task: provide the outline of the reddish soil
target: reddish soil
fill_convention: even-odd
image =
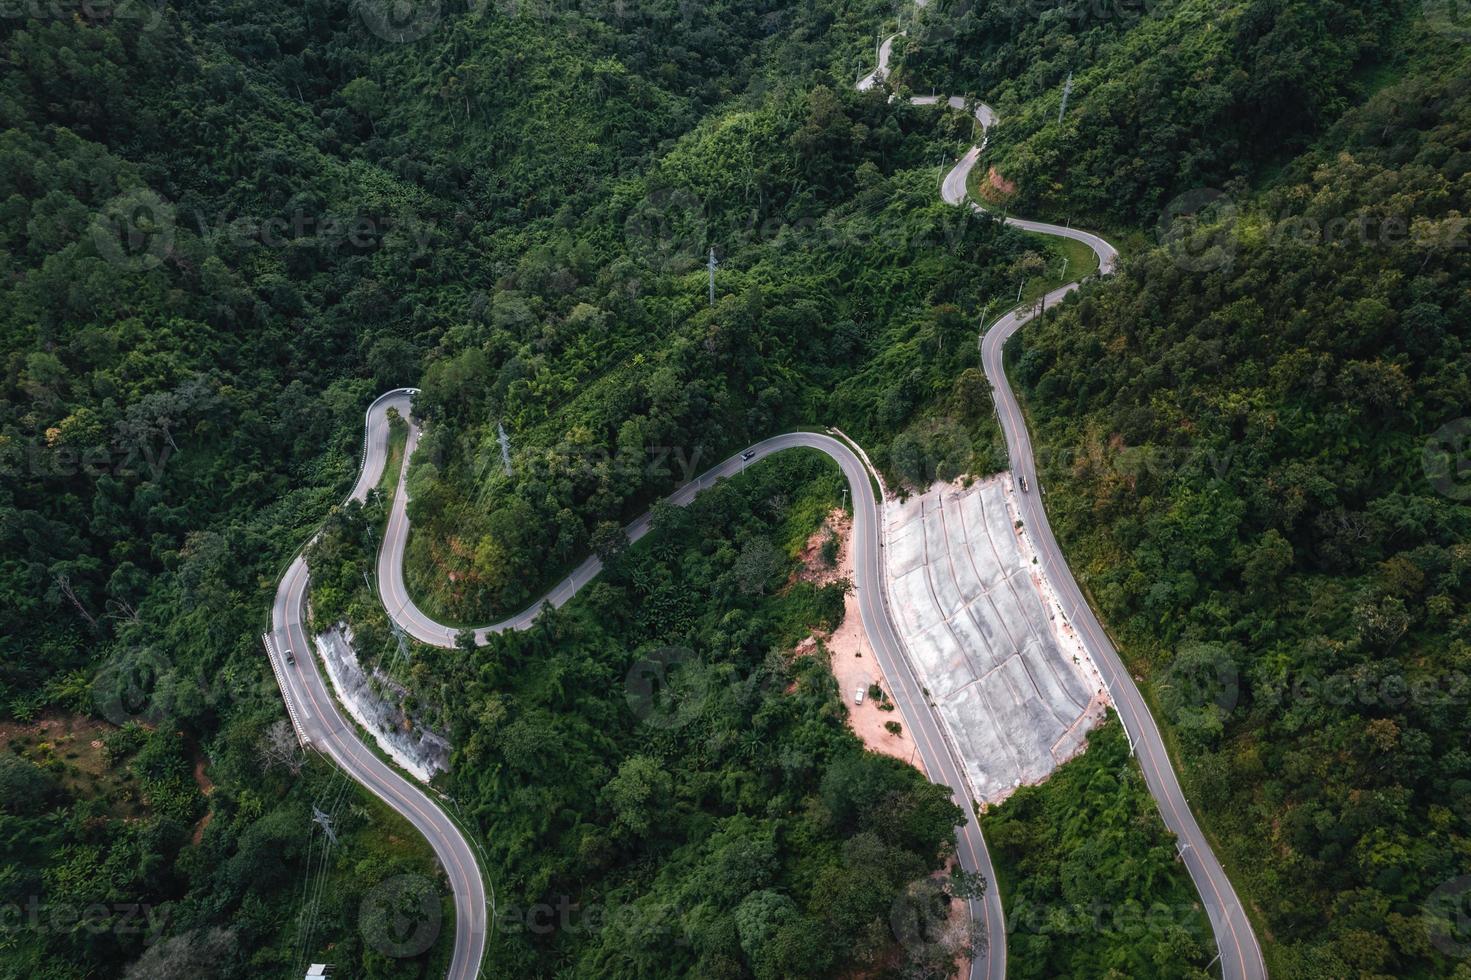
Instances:
[[[877,684],[887,692],[889,688],[862,626],[856,591],[849,590],[845,598],[843,619],[831,635],[810,637],[798,646],[798,654],[810,653],[819,646],[825,648],[847,712],[848,725],[869,750],[897,757],[923,771],[924,767],[900,711],[881,710],[878,701],[868,695],[869,686]],[[822,528],[811,536],[801,555],[803,564],[796,577],[819,584],[852,579],[851,519],[840,510],[834,509]],[[839,536],[839,552],[834,566],[824,566],[820,559],[821,546],[830,530]],[[885,722],[900,722],[902,732],[895,734],[885,729]],[[863,704],[854,704],[855,691],[864,691]]]
[[[980,194],[987,202],[997,204],[1006,203],[1016,192],[1017,188],[1015,183],[1005,178],[993,166],[989,168],[985,181],[980,182],[978,189]]]
[[[109,723],[83,715],[54,711],[49,711],[38,718],[24,722],[8,721],[0,723],[0,751],[12,752],[52,771],[70,792],[81,798],[104,798],[110,801],[110,811],[116,816],[130,818],[140,815],[146,809],[137,798],[135,784],[127,778],[126,766],[113,766],[106,757],[103,738],[116,728]]]

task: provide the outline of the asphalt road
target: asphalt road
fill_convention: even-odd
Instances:
[[[268,646],[297,733],[409,819],[428,838],[448,873],[455,897],[457,929],[452,979],[475,977],[485,944],[485,889],[474,854],[457,827],[420,790],[381,761],[358,739],[356,730],[343,720],[325,685],[301,620],[309,574],[304,560],[296,558],[279,587]],[[750,460],[737,453],[682,486],[667,498],[677,506],[687,505],[702,491],[772,453],[801,446],[824,452],[840,464],[854,502],[854,574],[862,621],[893,697],[924,761],[931,780],[948,787],[967,820],[957,833],[957,857],[962,868],[982,874],[994,884],[995,876],[967,788],[936,717],[904,655],[887,609],[883,586],[879,510],[866,464],[845,441],[817,433],[799,432],[774,436],[749,448]],[[377,565],[379,592],[391,617],[413,637],[435,646],[453,647],[458,630],[435,622],[411,601],[403,579],[403,556],[408,534],[406,464],[402,467]],[[361,471],[349,498],[361,501],[380,481],[387,463],[390,406],[410,423],[403,462],[411,458],[421,432],[410,416],[411,389],[396,389],[381,396],[368,408]],[[999,892],[993,886],[982,900],[970,902],[972,916],[987,936],[987,951],[972,964],[974,980],[1000,980],[1005,974],[1006,943]],[[503,621],[475,630],[480,643],[492,632],[529,627],[545,604],[560,607],[602,570],[601,560],[590,557],[534,605]],[[631,543],[650,530],[650,514],[643,514],[624,528]],[[288,648],[296,652],[296,666],[286,665],[279,652]]]
[[[356,728],[342,717],[322,675],[303,621],[309,574],[305,558],[298,554],[282,578],[273,607],[271,632],[265,636],[265,645],[298,737],[309,747],[325,754],[348,774],[408,820],[427,838],[448,878],[455,904],[455,939],[448,977],[452,980],[471,980],[477,976],[487,940],[488,910],[483,876],[475,852],[459,829],[427,794],[375,755],[359,738]],[[365,462],[350,499],[362,499],[383,472],[387,440],[386,408],[391,405],[408,415],[409,390],[401,389],[380,396],[367,410]],[[295,664],[287,664],[284,653],[294,652]]]
[[[1259,980],[1267,975],[1258,940],[1234,889],[1189,808],[1152,715],[1107,634],[1082,595],[1050,527],[1043,502],[1028,430],[1002,365],[1005,341],[1037,313],[1037,305],[1007,313],[988,330],[982,340],[983,366],[993,390],[1014,473],[1025,477],[1032,490],[1017,495],[1023,520],[1038,551],[1041,565],[1101,674],[1132,743],[1147,784],[1158,805],[1166,826],[1177,836],[1181,856],[1197,888],[1209,918],[1221,957],[1222,976],[1228,980]],[[1078,285],[1073,283],[1048,293],[1044,303],[1050,307]]]
[[[1267,976],[1259,945],[1239,900],[1186,803],[1154,721],[1103,628],[1084,599],[1057,544],[1042,505],[1028,430],[1004,371],[1002,352],[1006,340],[1035,315],[1079,286],[1075,281],[1050,292],[1040,303],[1012,311],[995,322],[982,339],[982,362],[994,393],[1014,472],[1027,477],[1033,491],[1019,495],[1019,505],[1045,570],[1104,677],[1165,822],[1179,839],[1182,858],[1203,899],[1220,951],[1224,978],[1254,980]],[[703,489],[771,453],[800,446],[825,452],[839,464],[853,493],[855,578],[864,628],[932,780],[949,787],[967,820],[956,837],[961,867],[984,874],[992,884],[983,901],[971,903],[971,913],[987,935],[987,951],[972,963],[971,980],[1003,980],[1006,967],[1005,923],[994,873],[967,788],[938,721],[904,654],[889,614],[883,585],[879,509],[864,461],[846,443],[829,436],[803,432],[778,435],[751,446],[749,462],[738,453],[681,487],[669,500],[685,506]],[[373,754],[340,715],[322,679],[302,621],[309,570],[298,555],[279,586],[266,645],[294,726],[304,742],[321,751],[410,821],[429,840],[449,878],[456,906],[456,938],[449,977],[464,980],[477,976],[487,937],[487,905],[483,877],[473,850],[456,825],[423,792]],[[361,499],[379,482],[386,464],[390,405],[410,422],[409,437],[378,565],[379,590],[389,615],[418,641],[451,648],[458,630],[431,620],[410,599],[402,573],[408,534],[406,464],[418,442],[419,430],[410,418],[411,389],[396,389],[381,396],[368,408],[362,466],[350,499]],[[536,604],[505,620],[475,630],[478,643],[491,633],[529,627],[544,605],[561,606],[601,571],[601,561],[591,556]],[[1097,235],[1066,227],[1007,216],[1006,224],[1031,232],[1061,236],[1087,243],[1098,256],[1101,275],[1114,271],[1118,251]],[[949,204],[965,204],[967,177],[985,147],[984,138],[942,179],[941,195]],[[878,69],[858,82],[859,89],[873,88],[887,71],[893,36],[880,45]],[[651,518],[646,513],[625,528],[631,543],[648,532]],[[975,118],[987,129],[996,123],[995,113],[983,103],[975,107]],[[947,105],[963,110],[964,100],[948,96]],[[295,666],[284,663],[286,648],[296,653]],[[918,97],[916,104],[936,104],[940,97]]]
[[[849,485],[854,505],[854,575],[863,625],[890,686],[890,691],[918,748],[931,780],[949,788],[953,798],[965,813],[966,823],[957,834],[957,857],[965,870],[981,872],[993,884],[996,877],[975,816],[971,797],[934,712],[902,653],[884,598],[879,510],[865,462],[842,440],[818,433],[798,432],[774,436],[749,447],[750,461],[738,453],[689,481],[667,498],[678,507],[688,505],[701,491],[773,453],[802,446],[824,452],[838,463]],[[443,647],[453,647],[457,630],[435,622],[413,603],[403,581],[403,556],[409,527],[403,471],[379,557],[378,576],[380,591],[390,615],[408,633],[423,642]],[[1006,950],[1003,915],[998,890],[993,886],[982,901],[971,902],[971,913],[987,935],[987,954],[977,957],[970,975],[977,980],[1000,980],[1004,977]],[[475,630],[478,643],[492,633],[529,627],[545,605],[560,607],[603,570],[601,560],[591,556],[533,605],[508,619]],[[381,474],[386,445],[386,424],[375,427],[370,418],[369,433],[381,432],[382,447],[368,446],[367,457]],[[631,544],[648,533],[651,521],[647,512],[624,527]],[[405,460],[411,455],[420,430],[412,425]],[[393,402],[381,401],[380,412]]]
[[[1049,292],[1040,301],[1020,307],[1004,315],[987,330],[981,341],[983,368],[993,391],[1014,474],[1026,479],[1032,490],[1017,495],[1019,506],[1045,572],[1101,674],[1132,743],[1147,784],[1169,829],[1177,836],[1180,855],[1200,895],[1215,935],[1224,980],[1262,980],[1267,974],[1259,943],[1239,898],[1189,808],[1152,715],[1102,625],[1082,595],[1048,522],[1026,422],[1005,373],[1003,353],[1005,342],[1028,321],[1081,285],[1073,281]],[[1068,238],[1087,244],[1098,258],[1101,276],[1114,272],[1119,252],[1102,237],[1080,229],[1007,216],[1004,223],[1024,231]],[[941,196],[948,203],[986,210],[968,199],[967,180],[987,142],[984,136],[980,145],[972,147],[942,179]],[[988,105],[977,103],[974,117],[988,130],[998,118]],[[965,101],[953,96],[947,100],[951,108],[965,109]],[[916,104],[935,104],[937,97],[912,99]]]
[[[879,46],[877,59],[878,63],[876,68],[857,82],[856,86],[859,91],[866,91],[876,86],[887,74],[892,51],[893,42],[901,34],[894,34],[884,39]]]

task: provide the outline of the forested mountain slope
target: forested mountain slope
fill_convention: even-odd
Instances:
[[[1466,882],[1471,777],[1466,684],[1471,665],[1471,517],[1465,476],[1471,381],[1471,268],[1466,215],[1471,213],[1471,99],[1465,45],[1421,24],[1409,36],[1402,73],[1340,119],[1260,193],[1218,200],[1209,218],[1187,224],[1021,338],[1013,371],[1026,387],[1047,477],[1049,510],[1070,558],[1175,734],[1188,790],[1243,895],[1258,911],[1270,964],[1278,976],[1461,976],[1465,941],[1454,913]]]
[[[105,907],[118,920],[129,903],[161,909],[155,929],[24,928],[6,948],[6,971],[27,977],[101,975],[208,967],[219,975],[282,974],[329,942],[338,964],[376,976],[434,975],[440,954],[385,955],[358,926],[359,903],[393,875],[427,872],[430,858],[418,838],[317,763],[296,779],[289,754],[273,751],[283,709],[258,641],[278,568],[342,492],[357,461],[363,405],[383,386],[417,382],[423,360],[445,336],[489,313],[497,281],[615,182],[637,171],[714,106],[766,90],[766,79],[843,63],[856,32],[819,6],[796,11],[738,3],[693,26],[684,8],[642,8],[634,31],[592,17],[547,19],[500,9],[444,10],[421,39],[396,44],[362,8],[319,4],[121,5],[101,11],[39,6],[0,22],[6,68],[0,81],[0,327],[6,358],[0,385],[0,536],[5,599],[0,630],[0,691],[5,737],[1,899],[9,909]],[[336,805],[343,848],[328,862],[309,831],[312,804]],[[307,881],[330,897],[304,918]]]
[[[1310,3],[1271,0],[1147,2],[1081,0],[994,2],[956,0],[928,7],[904,45],[901,80],[919,87],[983,94],[1002,114],[989,163],[1017,187],[1010,205],[1021,213],[1067,215],[1117,228],[1151,227],[1160,210],[1175,196],[1202,186],[1220,187],[1235,179],[1249,184],[1307,147],[1316,134],[1370,90],[1374,69],[1400,47],[1403,22],[1421,5],[1365,0],[1326,0]],[[1064,88],[1070,85],[1066,114],[1059,118]]]
[[[913,925],[933,923],[940,884],[929,876],[952,843],[959,812],[949,793],[897,759],[867,751],[844,723],[845,704],[820,649],[791,652],[812,626],[831,628],[842,614],[844,583],[820,587],[794,578],[792,557],[840,500],[841,475],[828,458],[805,451],[781,454],[702,495],[688,508],[660,507],[648,539],[611,557],[603,576],[564,609],[546,613],[533,630],[495,635],[482,651],[426,650],[419,657],[430,696],[449,705],[456,731],[464,733],[450,786],[485,834],[503,913],[515,925],[501,932],[488,955],[489,975],[644,977],[825,977],[866,970],[885,976],[953,974],[955,943]],[[554,924],[545,926],[547,907],[558,907]]]
[[[0,575],[1,903],[147,903],[168,908],[160,932],[25,930],[4,965],[19,976],[158,975],[162,964],[242,976],[283,973],[329,941],[339,962],[369,976],[433,976],[440,952],[392,956],[364,941],[358,902],[386,878],[430,867],[413,836],[320,766],[261,761],[282,708],[257,639],[280,566],[339,497],[358,461],[363,406],[385,386],[422,383],[427,434],[412,475],[411,584],[427,609],[470,622],[516,607],[589,549],[617,550],[608,530],[719,453],[784,426],[838,423],[907,484],[1003,466],[973,343],[978,322],[1062,271],[1062,253],[936,200],[935,169],[970,121],[852,90],[885,12],[875,4],[422,5],[401,23],[371,4],[37,5],[1,21],[0,126]],[[1160,706],[1200,812],[1258,920],[1278,976],[1434,976],[1467,969],[1445,927],[1467,862],[1467,511],[1462,482],[1468,380],[1466,32],[1411,5],[1257,0],[1223,7],[1185,0],[1126,11],[1096,5],[931,7],[896,78],[984,96],[1003,111],[993,159],[1015,209],[1142,231],[1119,276],[1023,332],[1014,364],[1047,457],[1048,504],[1077,570]],[[460,747],[454,779],[514,901],[576,895],[603,908],[680,906],[672,963],[692,976],[811,974],[892,962],[889,933],[871,928],[908,881],[934,866],[949,813],[908,771],[859,754],[814,663],[766,656],[833,616],[834,595],[784,589],[788,547],[833,492],[818,469],[795,463],[725,493],[622,562],[580,607],[475,653],[419,651],[404,680]],[[674,735],[626,725],[619,672],[631,652],[674,633],[722,654],[706,679],[744,693]],[[630,975],[649,970],[647,936],[617,929],[521,935],[493,947],[498,967]],[[360,512],[337,516],[319,574],[347,604],[374,542]],[[13,732],[17,726],[90,715],[107,723],[91,753]],[[307,842],[311,804],[344,802],[344,850],[330,863]],[[302,882],[315,874],[332,896],[308,929]],[[1022,818],[1042,822],[1087,826],[1077,810],[1037,806]],[[720,264],[711,307],[702,262],[713,244]],[[1055,122],[1069,71],[1073,107]]]
[[[599,524],[617,524],[721,453],[781,428],[825,419],[849,429],[887,466],[890,441],[907,426],[918,425],[924,445],[907,465],[914,479],[965,469],[990,431],[983,384],[972,370],[974,325],[964,311],[1050,265],[1023,236],[939,203],[925,159],[928,139],[943,122],[932,112],[818,86],[703,125],[637,179],[620,184],[576,226],[524,255],[485,309],[449,333],[440,358],[426,368],[420,407],[431,421],[411,476],[410,584],[435,613],[454,622],[484,622],[520,607],[584,554]],[[720,244],[716,303],[708,305],[702,244]],[[503,467],[500,427],[508,434],[511,472]]]

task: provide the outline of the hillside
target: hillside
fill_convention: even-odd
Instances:
[[[812,458],[765,463],[622,554],[616,528],[689,475],[753,440],[790,427],[840,426],[901,489],[1007,465],[976,350],[976,332],[1017,300],[1063,282],[1074,253],[937,200],[936,174],[973,135],[968,117],[853,88],[893,10],[878,3],[422,4],[392,12],[368,1],[32,6],[0,21],[0,343],[0,583],[0,907],[104,907],[107,928],[26,928],[6,941],[6,976],[281,975],[328,951],[344,970],[372,977],[442,976],[448,930],[387,951],[369,934],[407,898],[451,910],[423,839],[324,761],[295,753],[260,640],[280,569],[325,519],[313,557],[319,616],[339,613],[457,748],[442,780],[507,906],[525,917],[560,903],[628,919],[497,935],[489,965],[508,975],[835,976],[954,970],[952,950],[896,938],[891,917],[945,861],[956,811],[910,768],[860,751],[827,670],[791,648],[836,617],[841,594],[788,582],[794,548],[841,499],[834,475]],[[936,88],[984,97],[1002,116],[985,157],[1009,211],[1104,228],[1125,247],[1121,269],[1022,330],[1008,356],[1032,423],[1048,509],[1074,570],[1154,706],[1199,816],[1254,918],[1275,977],[1459,977],[1467,938],[1456,930],[1471,823],[1466,676],[1471,670],[1471,494],[1466,485],[1471,317],[1471,31],[1435,4],[1281,0],[969,4],[932,4],[895,46],[898,93]],[[1194,976],[1209,955],[1186,881],[1111,733],[996,820],[1006,897],[1034,913],[1081,899],[1094,829],[1148,875],[1105,883],[1117,906],[1165,902],[1182,914],[1151,929],[1019,937],[1017,975],[1087,974],[1097,959],[1128,975]],[[400,663],[369,579],[381,511],[333,510],[358,467],[364,407],[380,390],[413,385],[426,434],[412,465],[408,584],[422,608],[450,623],[482,623],[520,608],[592,550],[612,558],[607,577],[536,628],[471,651],[416,648]],[[679,726],[642,725],[624,690],[630,664],[666,648],[694,652]],[[121,929],[125,905],[161,909],[156,930]],[[310,817],[325,804],[344,843],[328,852]]]
[[[1436,925],[1464,867],[1469,815],[1460,801],[1469,778],[1464,683],[1471,656],[1470,509],[1464,482],[1471,268],[1464,215],[1471,213],[1471,99],[1464,46],[1432,31],[1410,36],[1410,70],[1349,111],[1259,192],[1232,198],[1165,244],[1134,255],[1119,274],[1022,336],[1014,357],[1048,470],[1049,507],[1070,559],[1174,734],[1190,797],[1269,936],[1269,964],[1279,976],[1450,976],[1458,948],[1454,926]]]

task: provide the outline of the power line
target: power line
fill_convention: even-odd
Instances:
[[[337,842],[335,831],[328,830],[351,784],[341,767],[334,767],[333,775],[321,795],[322,800],[333,797],[326,811],[313,804],[313,816],[308,828],[308,847],[304,878],[302,906],[298,917],[302,924],[299,935],[300,948],[299,962],[308,962],[312,953],[311,943],[328,874],[331,846]],[[324,837],[319,866],[314,875],[312,871],[312,860],[315,849],[315,835],[312,828],[319,825],[323,827]],[[319,821],[318,816],[325,818],[325,822]]]
[[[334,817],[314,805],[312,821],[321,827],[328,840],[330,846],[337,846],[338,840],[333,823]]]

